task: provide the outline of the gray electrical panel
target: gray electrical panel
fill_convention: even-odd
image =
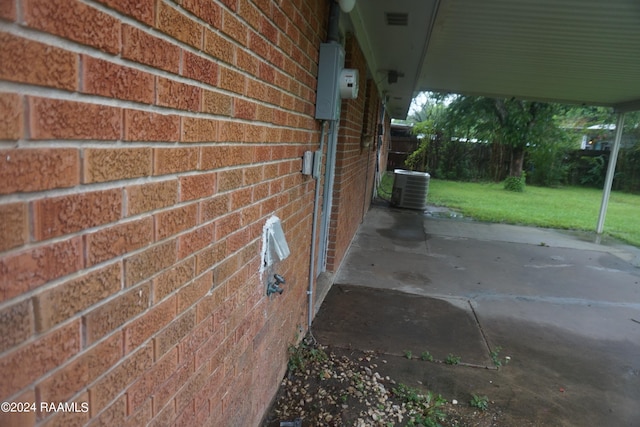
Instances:
[[[344,67],[344,59],[345,55],[342,46],[336,43],[324,43],[320,45],[318,75],[315,119],[323,120],[339,120],[340,106],[339,81],[340,72]]]

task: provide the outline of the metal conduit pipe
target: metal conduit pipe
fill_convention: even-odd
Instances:
[[[327,42],[333,42],[338,43],[340,42],[339,27],[340,8],[338,3],[336,1],[332,0],[330,5],[329,18],[327,33]]]
[[[321,182],[319,175],[316,179],[314,202],[314,209],[312,217],[312,229],[310,258],[309,269],[309,283],[307,292],[308,298],[308,331],[310,331],[313,318],[313,295],[315,276],[315,266],[317,231],[318,212],[319,208],[320,188]],[[327,42],[339,43],[339,28],[340,8],[338,3],[334,0],[330,0],[330,4],[329,19],[327,31]],[[322,158],[326,136],[326,123],[323,119],[321,122],[321,135],[318,162],[322,163]]]
[[[308,296],[308,331],[310,331],[313,318],[313,293],[315,277],[315,266],[317,231],[317,226],[319,206],[320,190],[321,181],[320,176],[316,177],[314,201],[314,208],[312,218],[311,255],[310,253],[309,274],[309,282],[307,294]],[[321,123],[321,132],[319,154],[317,161],[322,163],[322,158],[326,136],[326,128],[324,119]]]

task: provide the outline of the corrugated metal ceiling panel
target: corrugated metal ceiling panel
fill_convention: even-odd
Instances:
[[[592,0],[508,0],[442,0],[417,88],[494,95],[594,104],[611,105],[640,99],[640,3],[629,0],[596,1]]]
[[[355,30],[358,37],[365,33],[371,43],[366,54],[383,69],[392,67],[403,70],[407,80],[395,85],[382,82],[383,91],[390,99],[402,99],[393,105],[392,114],[401,118],[408,111],[407,90],[433,90],[564,102],[640,108],[640,0],[440,0],[426,9],[422,0],[403,0],[399,3],[371,0],[358,2],[356,13],[361,23]],[[398,38],[398,33],[373,18],[399,10],[411,10],[410,21],[421,23]],[[400,3],[402,9],[386,10]]]

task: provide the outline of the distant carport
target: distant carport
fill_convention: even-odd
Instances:
[[[640,4],[635,0],[471,0],[368,0],[357,1],[354,8],[342,22],[358,38],[370,67],[369,72],[379,86],[388,114],[394,118],[405,118],[413,96],[419,91],[435,91],[575,104],[594,105],[613,108],[618,114],[616,140],[610,158],[597,231],[602,232],[621,136],[624,112],[640,110]]]

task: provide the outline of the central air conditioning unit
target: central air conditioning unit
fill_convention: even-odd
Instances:
[[[391,204],[403,208],[421,210],[425,210],[430,176],[428,173],[395,169],[394,172],[394,181],[391,199]]]

